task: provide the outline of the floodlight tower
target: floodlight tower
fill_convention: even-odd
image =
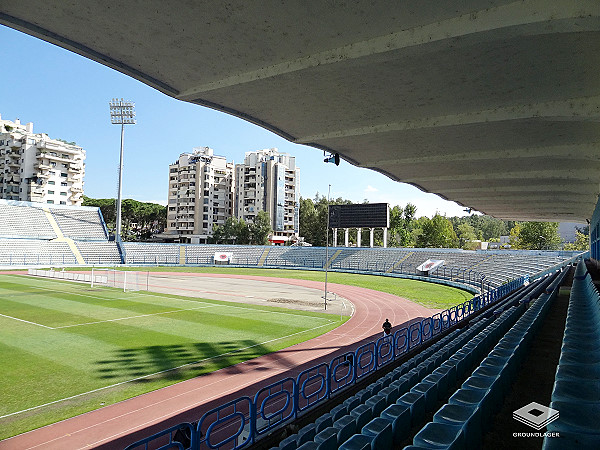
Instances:
[[[112,124],[121,124],[121,134],[120,157],[118,176],[118,187],[117,210],[116,220],[115,239],[120,242],[121,240],[121,208],[122,186],[123,161],[124,145],[124,125],[128,124],[132,125],[136,123],[135,114],[135,104],[136,103],[112,98],[114,99],[109,103],[111,119]]]

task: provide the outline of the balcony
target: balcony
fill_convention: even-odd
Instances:
[[[56,151],[60,151],[62,153],[68,153],[75,154],[80,153],[76,145],[61,143],[55,143],[48,141],[43,140],[38,142],[37,145],[38,148]],[[70,148],[74,146],[76,148]],[[61,157],[59,156],[53,156],[56,157]]]
[[[52,167],[47,163],[45,163],[41,161],[39,161],[33,164],[35,169],[46,170],[48,170]]]
[[[8,146],[16,148],[20,148],[22,145],[24,143],[19,140],[16,140],[14,139],[7,142],[7,144]]]

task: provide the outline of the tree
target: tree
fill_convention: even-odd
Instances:
[[[576,239],[574,243],[566,243],[564,246],[564,250],[573,251],[585,251],[589,250],[589,236],[577,230],[576,231]]]
[[[452,248],[456,246],[458,242],[458,239],[451,223],[446,217],[436,214],[431,220],[426,217],[419,218],[421,231],[416,237],[416,244],[418,247],[429,248]]]
[[[141,202],[131,199],[125,199],[122,203],[122,236],[123,240],[132,240],[149,239],[153,233],[162,232],[166,226],[167,208],[161,205],[153,203]],[[115,231],[116,215],[116,202],[114,198],[106,199],[95,199],[84,196],[82,206],[91,206],[100,208],[104,220],[109,231]]]
[[[520,249],[556,250],[560,247],[561,239],[558,233],[558,223],[554,222],[522,222],[514,226],[510,233],[511,239],[511,248]]]
[[[264,211],[259,211],[253,223],[250,224],[250,242],[257,245],[266,245],[269,243],[268,238],[272,231],[271,221],[268,213]]]
[[[413,239],[411,233],[416,212],[416,206],[410,203],[408,203],[405,207],[395,206],[390,209],[389,246],[407,247],[413,245]]]
[[[466,223],[458,224],[457,231],[459,242],[459,247],[465,249],[471,250],[475,249],[473,241],[477,239],[476,233],[474,228],[470,224]]]

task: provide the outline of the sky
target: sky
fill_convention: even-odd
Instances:
[[[176,161],[181,153],[191,152],[194,147],[212,147],[216,155],[226,156],[229,162],[242,163],[246,152],[274,147],[295,157],[300,171],[300,195],[305,198],[314,198],[316,194],[326,195],[331,184],[331,199],[340,197],[356,202],[384,202],[402,206],[411,203],[417,206],[417,216],[432,216],[437,212],[450,216],[466,216],[463,207],[432,194],[427,194],[412,186],[394,181],[374,171],[356,167],[342,160],[339,166],[323,163],[323,151],[292,143],[247,121],[208,108],[179,101],[121,73],[71,52],[7,27],[0,25],[0,116],[6,120],[20,119],[21,123],[33,122],[35,134],[43,132],[53,138],[74,141],[86,151],[85,195],[95,198],[116,197],[120,143],[120,125],[111,125],[108,102],[114,97],[135,102],[137,124],[126,126],[123,180],[123,198],[166,204],[168,188],[168,165]]]

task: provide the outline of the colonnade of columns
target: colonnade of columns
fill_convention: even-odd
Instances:
[[[357,247],[361,247],[362,241],[362,228],[357,228]],[[369,235],[370,247],[373,248],[374,246],[374,232],[375,228],[369,228],[370,232]],[[387,240],[388,230],[387,228],[383,228],[383,247],[387,249]],[[337,247],[337,234],[338,228],[333,228],[333,247]],[[344,228],[345,234],[345,247],[349,247],[349,228]]]

